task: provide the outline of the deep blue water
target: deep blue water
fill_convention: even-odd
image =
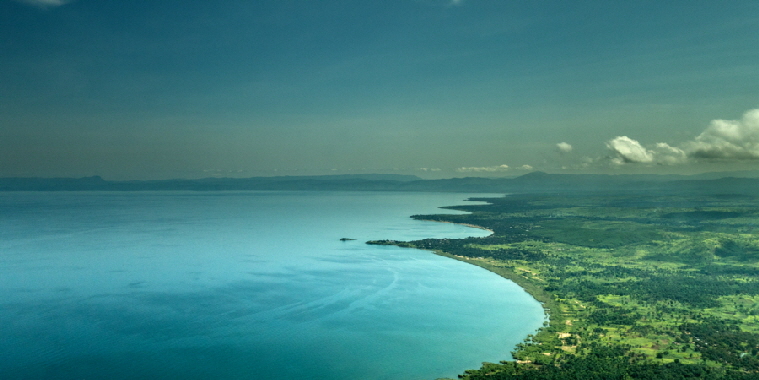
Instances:
[[[480,268],[422,251],[364,244],[365,240],[485,236],[489,232],[452,224],[414,221],[409,214],[450,212],[436,207],[463,203],[470,194],[332,192],[229,192],[207,193],[177,192],[19,192],[0,195],[0,379],[124,379],[147,378],[190,379],[429,379],[451,377],[484,361],[506,360],[515,344],[543,324],[542,306],[515,284]],[[358,240],[341,242],[343,236]]]

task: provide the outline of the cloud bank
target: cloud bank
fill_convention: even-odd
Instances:
[[[744,113],[742,120],[714,120],[710,123],[709,127],[692,141],[685,145],[693,158],[733,160],[750,160],[759,159],[759,109],[754,109]]]
[[[476,167],[461,167],[454,170],[457,172],[461,172],[484,173],[489,173],[504,172],[513,170],[522,171],[530,171],[534,170],[534,167],[528,164],[526,164],[513,168],[508,165],[504,164],[496,166]]]
[[[507,171],[510,169],[508,165],[503,164],[498,166],[478,167],[463,167],[455,169],[458,172],[502,172]]]
[[[71,2],[73,0],[15,0],[19,2],[45,9],[54,7],[58,7],[66,4]]]
[[[692,141],[685,142],[678,147],[662,142],[657,143],[649,148],[643,146],[640,142],[626,136],[618,136],[606,142],[607,147],[611,154],[609,158],[613,165],[636,164],[674,165],[703,160],[738,161],[759,160],[759,109],[746,111],[741,120],[713,120],[707,128]]]

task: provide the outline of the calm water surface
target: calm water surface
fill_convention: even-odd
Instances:
[[[337,192],[229,192],[207,193],[175,192],[19,192],[0,195],[0,379],[124,379],[145,378],[190,379],[430,379],[453,376],[480,363],[506,359],[514,345],[543,324],[543,308],[519,287],[483,269],[421,251],[363,244],[370,239],[456,238],[488,235],[486,231],[450,224],[415,221],[407,216],[418,213],[445,213],[438,206],[461,204],[470,194]],[[343,236],[358,240],[341,242]]]

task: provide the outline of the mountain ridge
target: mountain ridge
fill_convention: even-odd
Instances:
[[[445,192],[482,192],[505,193],[540,192],[606,191],[646,190],[655,191],[671,186],[678,186],[685,190],[697,191],[701,188],[715,190],[722,188],[728,192],[750,192],[754,189],[759,189],[759,178],[750,176],[734,177],[735,172],[720,173],[706,173],[692,176],[678,175],[616,174],[552,174],[537,171],[513,178],[498,178],[470,177],[426,180],[410,175],[377,174],[310,176],[253,177],[245,178],[220,178],[116,181],[106,180],[99,176],[68,178],[12,177],[0,178],[0,191],[157,191],[180,190],[203,191],[244,190],[313,190],[368,191],[422,191]],[[739,174],[755,174],[750,171]]]

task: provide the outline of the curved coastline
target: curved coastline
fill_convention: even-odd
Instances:
[[[540,286],[529,280],[529,278],[505,267],[493,265],[484,260],[461,256],[451,254],[442,250],[421,248],[410,245],[406,242],[391,240],[379,240],[377,241],[367,241],[366,244],[387,245],[393,245],[405,248],[412,248],[431,252],[436,255],[441,256],[463,262],[480,267],[516,284],[540,304],[544,312],[544,325],[536,330],[533,334],[529,334],[523,338],[526,342],[530,335],[534,335],[559,322],[551,317],[551,310],[559,310],[558,306],[555,302],[555,295],[547,292]],[[455,224],[478,229],[489,231],[490,235],[479,237],[480,239],[493,235],[495,232],[491,229],[471,223],[461,223],[449,221],[438,220],[419,218],[415,220],[443,223]],[[517,350],[516,346],[511,349]],[[501,360],[506,360],[509,358],[505,358]]]
[[[441,223],[447,223],[460,225],[472,228],[480,229],[488,231],[492,234],[494,234],[494,230],[485,227],[473,224],[467,223],[458,223],[454,222],[437,220],[427,219],[417,219],[415,220],[426,221]]]
[[[441,250],[428,249],[422,248],[415,248],[417,249],[429,251],[437,255],[468,263],[480,267],[496,274],[517,284],[542,305],[545,313],[546,318],[551,324],[550,310],[554,309],[554,295],[547,292],[541,287],[536,286],[523,276],[513,271],[503,267],[498,267],[483,261],[461,256],[453,255]],[[420,218],[415,220],[456,224],[472,228],[482,229],[488,231],[493,235],[495,233],[492,229],[482,226],[470,223],[460,223],[449,221]]]
[[[494,266],[482,261],[462,256],[453,255],[441,250],[436,250],[413,247],[417,249],[428,251],[440,256],[446,257],[480,267],[496,274],[517,284],[522,288],[544,307],[546,318],[550,322],[550,311],[555,296],[546,292],[541,288],[536,286],[522,275],[503,267]],[[459,223],[448,221],[443,221],[428,219],[416,219],[421,221],[425,221],[456,224],[472,228],[482,229],[491,232],[491,236],[494,232],[492,229],[468,223]]]

